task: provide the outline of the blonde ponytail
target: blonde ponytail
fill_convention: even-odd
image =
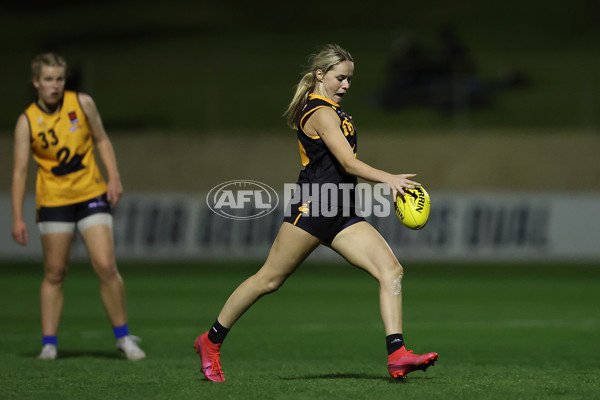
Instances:
[[[308,100],[309,93],[314,89],[316,78],[313,72],[307,72],[297,85],[295,94],[286,111],[283,115],[287,117],[287,123],[290,128],[297,129],[297,122],[300,118],[300,114],[303,106]]]
[[[298,84],[297,84],[295,93],[287,109],[283,115],[286,117],[288,126],[295,130],[299,122],[303,106],[308,100],[309,94],[314,90],[316,83],[316,71],[321,69],[325,75],[332,67],[346,60],[353,62],[353,58],[348,52],[337,45],[333,44],[324,45],[320,52],[310,57],[311,67],[306,71]]]

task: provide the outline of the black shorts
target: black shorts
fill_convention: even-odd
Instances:
[[[366,220],[358,215],[354,207],[349,207],[345,208],[331,205],[325,205],[322,207],[317,203],[300,203],[302,202],[288,205],[290,211],[284,217],[284,222],[288,222],[300,228],[316,237],[325,243],[330,244],[338,233],[344,229],[354,224]],[[327,212],[322,213],[323,209]]]
[[[41,207],[37,209],[36,216],[36,222],[77,222],[84,218],[97,213],[111,213],[110,203],[108,202],[106,193],[104,194],[79,203],[64,206],[52,207]]]

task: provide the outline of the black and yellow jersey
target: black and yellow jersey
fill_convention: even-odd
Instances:
[[[70,91],[65,91],[59,111],[51,114],[46,113],[34,102],[24,111],[29,123],[33,156],[38,166],[36,189],[36,199],[37,207],[51,207],[62,206],[81,202],[100,195],[106,192],[106,184],[94,159],[92,134],[85,115],[78,100],[77,93]]]
[[[301,160],[303,167],[300,173],[298,183],[331,183],[335,184],[346,183],[357,184],[357,180],[356,176],[345,174],[337,160],[319,136],[311,136],[306,133],[303,128],[307,121],[314,112],[320,108],[327,107],[335,111],[340,120],[340,129],[348,141],[356,158],[357,150],[357,140],[355,127],[351,117],[350,117],[342,110],[338,104],[324,97],[310,93],[308,101],[303,108],[297,131]]]

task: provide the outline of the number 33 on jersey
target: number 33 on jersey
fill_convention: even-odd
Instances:
[[[32,103],[25,111],[29,123],[33,156],[38,165],[38,174],[36,186],[37,199],[37,206],[53,207],[77,203],[101,194],[106,191],[106,186],[93,156],[93,142],[91,132],[84,113],[79,103],[76,92],[65,91],[62,106],[58,112],[49,114],[40,109],[36,103]]]

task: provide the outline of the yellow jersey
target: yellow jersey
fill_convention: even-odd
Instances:
[[[51,114],[46,113],[34,102],[24,111],[29,123],[33,156],[38,166],[36,188],[36,199],[37,207],[52,207],[68,205],[78,203],[100,195],[106,192],[106,184],[95,161],[92,134],[85,115],[78,100],[77,93],[70,91],[65,91],[60,110]]]

